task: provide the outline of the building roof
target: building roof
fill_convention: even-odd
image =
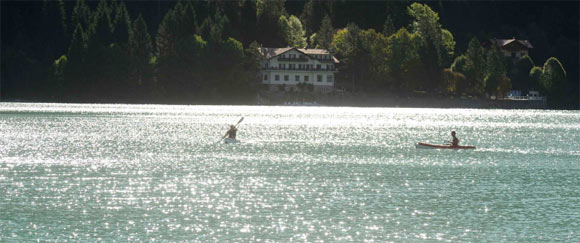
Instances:
[[[297,49],[292,47],[288,47],[286,48],[260,48],[260,52],[264,55],[266,59],[270,59],[271,58],[279,55],[288,51],[292,49]]]
[[[296,49],[306,54],[331,54],[325,49]]]
[[[501,48],[504,47],[514,44],[519,44],[529,49],[534,48],[528,40],[518,40],[514,38],[510,39],[501,39],[493,38],[495,39],[490,39],[489,42]]]
[[[295,50],[309,56],[312,55],[327,55],[331,53],[328,50],[324,49],[310,49],[306,48],[306,49],[291,47],[288,47],[284,48],[260,48],[260,52],[263,54],[266,59],[270,59],[274,57],[282,54],[291,50]],[[338,59],[335,57],[331,55],[333,60],[335,63],[339,63]]]

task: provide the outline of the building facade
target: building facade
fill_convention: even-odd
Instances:
[[[498,39],[494,38],[487,41],[482,44],[485,48],[490,48],[494,46],[498,47],[504,55],[504,56],[513,58],[518,59],[529,54],[529,49],[534,48],[528,40],[518,40],[514,38],[510,39]]]
[[[312,85],[314,88],[314,92],[325,93],[333,92],[335,80],[336,65],[340,62],[326,50],[322,49],[302,49],[289,47],[287,48],[261,48],[260,50],[264,58],[260,64],[260,71],[262,82],[270,91],[284,91],[299,90],[298,84],[303,83]]]

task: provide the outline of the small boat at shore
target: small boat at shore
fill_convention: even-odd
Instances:
[[[441,145],[431,144],[419,142],[414,146],[417,148],[436,149],[476,149],[476,147],[474,146],[463,146],[459,145],[455,146],[451,145]]]
[[[224,141],[225,144],[235,144],[240,143],[240,141],[236,139],[229,138],[225,138]]]

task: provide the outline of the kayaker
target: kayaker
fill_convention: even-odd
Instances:
[[[458,146],[459,142],[459,140],[456,136],[456,134],[454,130],[453,132],[452,130],[451,135],[453,138],[452,142],[451,143],[452,146]]]
[[[236,139],[236,135],[237,129],[234,125],[231,125],[229,130],[228,130],[224,136],[228,136],[228,138],[236,140],[234,139]]]

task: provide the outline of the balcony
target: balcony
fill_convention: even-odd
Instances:
[[[322,63],[334,63],[334,59],[315,59]]]
[[[338,69],[336,68],[331,69],[319,68],[313,67],[315,68],[293,68],[285,67],[287,68],[269,67],[262,67],[261,70],[279,70],[298,71],[338,71]]]
[[[282,61],[297,62],[308,62],[308,59],[305,57],[298,57],[294,58],[284,57],[278,57],[278,61]]]

